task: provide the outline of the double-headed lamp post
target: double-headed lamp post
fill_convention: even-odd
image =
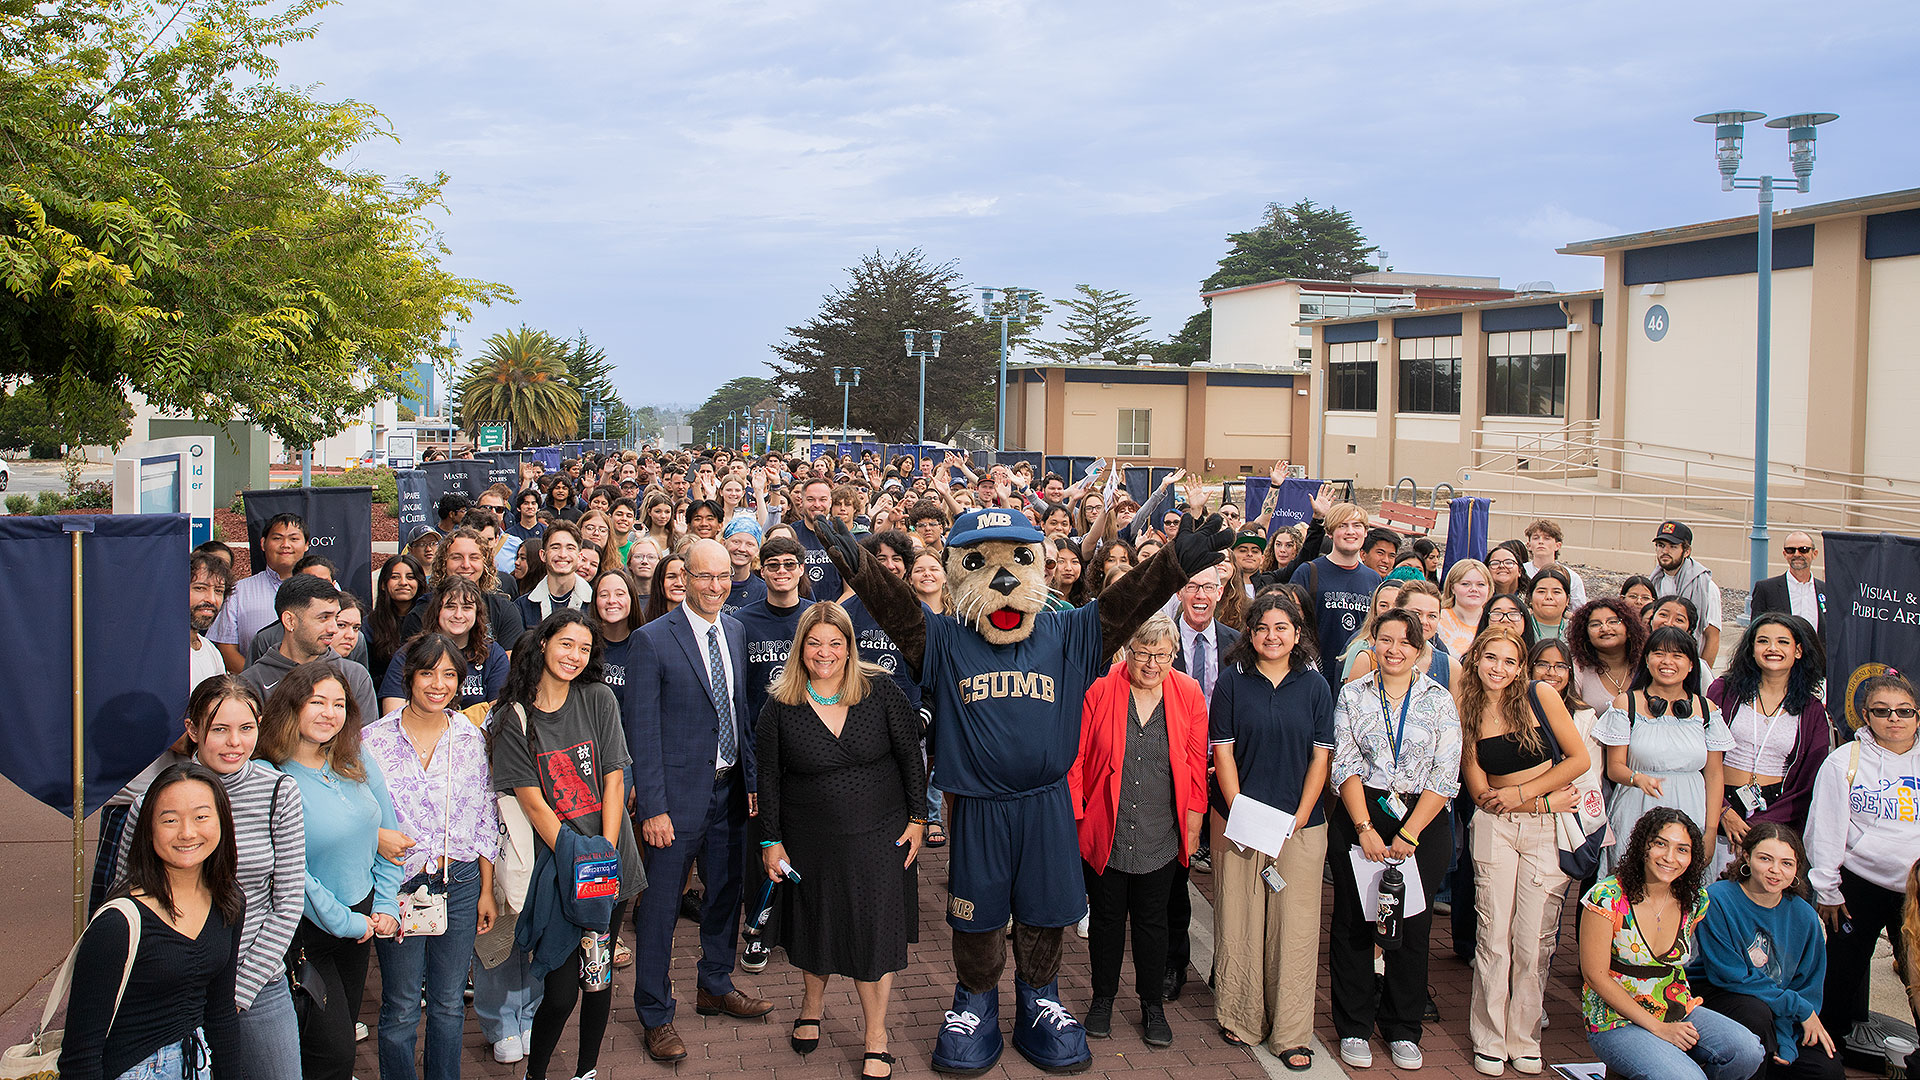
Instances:
[[[906,328],[903,332],[905,343],[906,356],[919,360],[919,395],[917,441],[921,446],[925,446],[925,411],[926,363],[929,358],[937,358],[940,354],[943,332],[939,330],[925,331]],[[931,333],[931,350],[916,350],[914,346],[916,334]]]
[[[859,385],[862,368],[858,366],[847,368],[836,366],[833,370],[834,383],[843,389],[843,432],[841,442],[847,442],[849,438],[849,422],[850,388]]]
[[[1758,193],[1757,234],[1757,328],[1753,523],[1750,538],[1750,578],[1754,584],[1768,576],[1768,481],[1772,291],[1771,286],[1774,176],[1737,177],[1742,155],[1745,124],[1766,118],[1763,112],[1731,110],[1697,116],[1694,122],[1714,125],[1717,162],[1723,191],[1754,188]],[[1837,119],[1834,113],[1799,113],[1768,120],[1766,127],[1786,130],[1793,178],[1792,187],[1802,193],[1810,192],[1810,179],[1815,159],[1816,127]]]
[[[1013,311],[1003,311],[997,316],[993,314],[993,301],[999,290],[991,288],[981,288],[983,317],[989,322],[997,320],[1000,324],[1000,345],[996,439],[995,451],[1005,451],[1007,379],[1007,368],[1009,344],[1009,318],[1016,318],[1023,322],[1027,317],[1030,298],[1035,294],[1030,290],[1016,288],[1008,292],[1008,299],[1015,306]]]

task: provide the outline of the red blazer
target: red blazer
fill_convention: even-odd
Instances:
[[[1125,663],[1118,663],[1092,684],[1085,697],[1078,755],[1068,774],[1082,856],[1097,872],[1104,872],[1113,846],[1118,808],[1120,775],[1124,756],[1130,687]],[[1185,673],[1169,670],[1162,685],[1175,796],[1174,814],[1181,845],[1180,861],[1185,866],[1191,854],[1187,847],[1187,813],[1207,810],[1208,706],[1197,681]]]

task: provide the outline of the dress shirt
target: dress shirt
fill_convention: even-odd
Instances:
[[[1344,685],[1338,693],[1334,712],[1335,743],[1330,786],[1335,792],[1348,777],[1361,776],[1364,786],[1412,797],[1427,790],[1451,799],[1460,791],[1461,729],[1450,693],[1426,674],[1415,674],[1397,761],[1393,748],[1393,732],[1400,727],[1400,708],[1393,707],[1391,720],[1381,706],[1377,671]]]
[[[1215,630],[1217,622],[1211,618],[1203,629],[1196,630],[1183,618],[1175,617],[1181,637],[1182,654],[1187,671],[1202,687],[1210,698],[1213,687],[1217,684],[1219,666],[1219,652]],[[1204,638],[1206,642],[1204,661],[1205,671],[1200,670],[1195,661],[1195,643],[1196,638]]]
[[[452,862],[466,862],[482,857],[495,861],[499,856],[499,821],[488,756],[486,733],[457,713],[448,713],[448,725],[433,749],[428,766],[422,767],[416,748],[401,726],[401,710],[395,710],[364,728],[363,750],[378,760],[400,828],[416,842],[402,862],[402,881],[427,872],[438,872],[443,851]]]
[[[708,655],[709,628],[718,628],[720,655],[727,682],[725,686],[712,689],[728,701],[730,712],[737,714],[741,705],[731,699],[731,685],[734,675],[726,630],[718,619],[709,620],[699,614],[690,603],[683,602],[683,608],[696,639],[702,671],[710,671],[710,661]],[[716,771],[738,763],[724,760],[720,754],[716,736]],[[732,715],[737,731],[750,730],[739,715]],[[738,740],[736,740],[736,759],[738,754]]]
[[[1790,571],[1786,576],[1787,591],[1792,614],[1806,620],[1811,626],[1818,628],[1820,624],[1819,598],[1812,577],[1802,584]]]

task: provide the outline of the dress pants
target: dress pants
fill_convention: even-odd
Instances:
[[[1321,913],[1321,871],[1327,856],[1328,831],[1325,824],[1298,829],[1283,846],[1277,860],[1225,840],[1217,827],[1213,839],[1214,878],[1215,1009],[1218,1025],[1250,1045],[1264,1041],[1275,1054],[1311,1044],[1317,982]],[[1271,864],[1287,884],[1279,893],[1272,892],[1260,875]]]
[[[1162,1000],[1163,981],[1167,967],[1169,883],[1182,866],[1177,858],[1147,873],[1128,873],[1108,867],[1097,873],[1090,864],[1082,863],[1089,908],[1089,944],[1092,996],[1114,998],[1117,994],[1129,920],[1131,924],[1137,996],[1143,1004],[1156,1004]]]
[[[1841,869],[1841,890],[1848,913],[1850,931],[1828,932],[1828,957],[1821,1012],[1822,1023],[1837,1043],[1849,1036],[1856,1022],[1868,1015],[1870,969],[1877,942],[1883,930],[1889,935],[1896,957],[1904,953],[1904,937],[1902,923],[1903,891],[1889,890],[1859,877],[1843,865]]]
[[[1443,809],[1424,830],[1414,858],[1427,899],[1426,910],[1402,921],[1399,947],[1385,952],[1385,981],[1374,974],[1374,913],[1359,895],[1348,852],[1360,841],[1343,805],[1336,803],[1329,813],[1328,860],[1333,866],[1334,887],[1329,946],[1332,1014],[1339,1037],[1369,1038],[1377,1027],[1382,1040],[1419,1042],[1426,1001],[1433,895],[1452,855],[1451,815]],[[1372,823],[1384,840],[1393,837],[1401,824],[1377,804],[1379,789],[1365,788]]]
[[[1477,889],[1478,934],[1473,963],[1470,1032],[1474,1052],[1501,1061],[1541,1057],[1537,1032],[1543,1012],[1543,984],[1539,969],[1547,911],[1558,914],[1561,907],[1550,898],[1565,889],[1567,879],[1561,871],[1554,816],[1528,813],[1502,814],[1480,811],[1472,818],[1470,849]]]
[[[1174,975],[1184,981],[1191,958],[1191,944],[1192,900],[1189,886],[1191,874],[1190,866],[1175,859],[1169,881],[1166,912],[1168,930],[1166,957],[1164,967],[1165,973]]]
[[[650,1028],[674,1021],[675,1003],[669,972],[672,956],[673,936],[681,899],[679,884],[685,881],[689,865],[699,858],[705,886],[701,917],[701,956],[697,966],[698,988],[717,996],[730,993],[743,892],[742,872],[747,803],[743,772],[736,767],[714,782],[705,816],[698,821],[674,821],[675,841],[663,849],[640,842],[648,880],[658,884],[643,891],[636,902],[636,1006],[643,1025]]]

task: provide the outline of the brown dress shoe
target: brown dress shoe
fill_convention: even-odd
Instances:
[[[772,1010],[774,1004],[770,1000],[752,998],[735,988],[722,996],[714,996],[703,990],[696,992],[696,1011],[699,1015],[708,1016],[724,1014],[736,1018],[747,1019],[763,1017]]]
[[[677,1062],[686,1058],[688,1054],[685,1044],[670,1022],[656,1027],[647,1028],[645,1034],[645,1046],[648,1054],[654,1060],[662,1062]]]

